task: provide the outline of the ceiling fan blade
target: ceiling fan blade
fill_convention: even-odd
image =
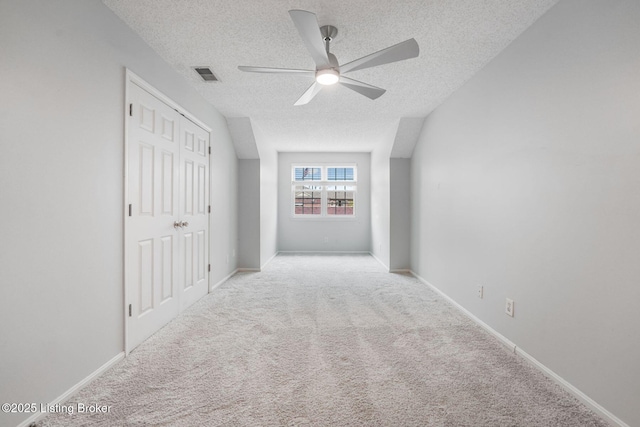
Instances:
[[[304,93],[296,102],[294,105],[297,106],[304,105],[310,102],[317,94],[322,88],[322,87],[323,86],[316,82],[314,82]]]
[[[238,66],[239,70],[247,72],[263,73],[286,74],[292,74],[304,76],[315,76],[315,71],[310,70],[292,69],[278,68],[264,67],[242,66]]]
[[[341,66],[340,67],[340,72],[344,73],[372,67],[417,57],[419,54],[419,47],[415,39],[412,38],[403,42],[358,59]]]
[[[377,99],[379,97],[386,92],[386,90],[355,80],[342,76],[340,76],[339,83],[344,86],[357,92],[373,100]]]
[[[330,67],[330,64],[317,19],[315,14],[311,12],[300,10],[290,10],[289,13],[306,47],[313,59],[318,69]]]

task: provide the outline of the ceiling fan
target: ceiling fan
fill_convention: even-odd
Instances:
[[[296,102],[295,106],[307,104],[319,93],[323,86],[338,83],[373,100],[381,96],[386,90],[343,76],[347,73],[363,69],[417,57],[419,53],[419,46],[413,38],[363,57],[342,65],[339,64],[335,56],[329,50],[331,40],[337,35],[337,28],[327,25],[319,27],[315,13],[302,10],[290,10],[289,13],[307,49],[311,55],[316,65],[315,70],[243,66],[239,66],[238,69],[246,72],[288,74],[306,77],[315,77],[315,81]]]

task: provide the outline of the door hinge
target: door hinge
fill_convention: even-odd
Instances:
[[[208,205],[208,213],[211,213],[211,205]]]
[[[132,204],[129,204],[128,207],[128,212],[130,218],[132,215]]]
[[[210,147],[209,145],[208,150],[209,155],[211,155],[212,150],[211,152],[211,145]]]
[[[133,105],[134,104],[130,103],[129,108],[129,116],[133,116]]]
[[[211,270],[211,264],[208,264],[208,272],[212,271]]]
[[[129,317],[133,316],[132,315],[132,304],[129,304],[129,309],[128,307],[129,311]]]

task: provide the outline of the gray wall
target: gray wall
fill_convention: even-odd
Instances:
[[[260,268],[260,205],[261,201],[260,192],[260,160],[239,159],[238,165],[238,267],[256,269]]]
[[[412,160],[411,185],[412,219],[411,268],[511,341],[628,424],[640,426],[640,288],[638,284],[640,243],[640,30],[640,3],[636,0],[562,0],[427,118]],[[504,315],[505,297],[515,299],[515,318]],[[485,285],[485,299],[476,298],[476,284]]]
[[[123,258],[123,187],[125,66],[129,68],[213,128],[212,185],[213,199],[220,201],[211,214],[216,222],[213,228],[211,281],[215,283],[235,269],[235,265],[220,264],[220,258],[236,246],[236,159],[224,118],[199,96],[101,2],[84,0],[36,1],[0,1],[0,141],[2,152],[0,159],[0,319],[0,402],[51,402],[123,351],[124,331]],[[29,416],[0,413],[0,425],[16,425]]]
[[[391,270],[407,270],[410,266],[410,175],[411,160],[404,158],[391,158],[390,161],[390,264],[389,266]]]
[[[370,251],[371,242],[370,163],[370,153],[279,153],[278,166],[278,251],[357,251]],[[321,220],[293,218],[291,212],[291,166],[295,163],[332,163],[356,163],[358,168],[357,174],[358,182],[356,201],[356,219],[325,219]],[[328,237],[328,242],[323,241]]]

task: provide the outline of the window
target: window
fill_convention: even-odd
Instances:
[[[292,165],[292,171],[293,217],[319,217],[346,218],[355,216],[356,177],[357,169],[355,165],[340,166],[336,165]]]

